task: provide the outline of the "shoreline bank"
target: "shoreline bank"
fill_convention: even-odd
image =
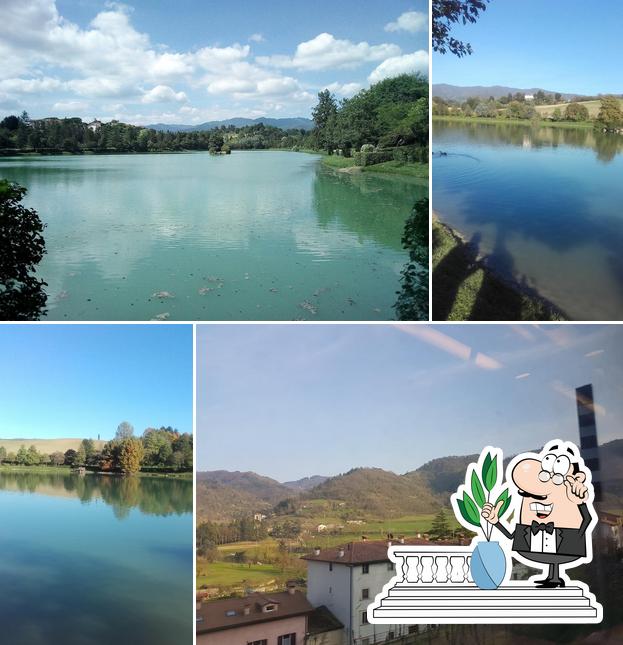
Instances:
[[[456,230],[441,220],[438,213],[433,212],[432,231],[432,320],[492,320],[535,321],[560,321],[570,319],[563,311],[532,288],[514,279],[501,275],[486,263],[486,259]]]
[[[574,122],[566,121],[552,121],[541,119],[533,121],[528,119],[511,119],[495,117],[490,118],[478,117],[469,117],[447,116],[436,115],[432,117],[432,122],[464,123],[469,124],[498,125],[519,125],[527,127],[548,127],[568,129],[595,129],[595,122],[591,121]]]

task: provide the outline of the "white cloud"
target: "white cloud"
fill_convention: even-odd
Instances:
[[[249,41],[255,42],[258,43],[262,43],[266,41],[265,37],[260,33],[254,33],[249,37]]]
[[[409,11],[400,15],[396,21],[388,23],[385,27],[385,31],[392,32],[405,31],[410,33],[425,32],[428,28],[428,17],[425,13],[414,11]]]
[[[293,57],[278,55],[266,57],[257,57],[256,61],[261,64],[279,68],[294,68],[302,70],[320,70],[325,69],[355,67],[366,62],[384,60],[390,57],[399,55],[401,51],[397,45],[391,44],[371,45],[366,42],[354,43],[348,40],[341,40],[328,33],[322,33],[311,40],[299,44]]]
[[[141,102],[146,104],[153,103],[178,102],[185,102],[188,100],[187,96],[183,91],[175,92],[171,87],[164,85],[157,85],[143,95]]]
[[[63,87],[63,83],[59,79],[44,77],[38,78],[10,78],[0,81],[0,89],[7,92],[20,94],[24,93],[28,94],[53,91]]]
[[[79,112],[84,112],[90,108],[89,103],[82,101],[60,101],[53,104],[53,110],[62,113],[63,115],[68,114],[72,115]]]
[[[338,82],[334,82],[324,88],[327,89],[338,96],[346,98],[350,98],[362,89],[362,85],[355,82],[342,84]]]
[[[376,67],[369,76],[368,79],[371,83],[375,83],[383,79],[397,76],[404,73],[409,73],[418,72],[428,75],[429,59],[428,51],[420,50],[411,54],[407,54],[400,56],[389,58]]]

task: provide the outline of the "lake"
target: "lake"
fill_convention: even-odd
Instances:
[[[536,290],[574,320],[621,320],[623,314],[623,136],[597,133],[590,129],[463,123],[434,121],[433,133],[433,206],[440,218],[478,246],[480,251],[500,274],[510,275]]]
[[[193,624],[192,481],[154,478],[0,472],[0,506],[3,520],[0,524],[0,619],[2,625],[2,642],[13,645],[96,645],[111,643],[118,645],[190,645],[193,641]]]
[[[401,270],[408,257],[400,245],[404,222],[416,200],[427,195],[427,182],[404,177],[340,173],[322,166],[319,155],[276,151],[239,152],[217,157],[204,152],[179,154],[52,156],[0,158],[0,176],[27,186],[26,205],[36,208],[45,224],[47,253],[38,270],[48,285],[48,318],[59,320],[254,320],[339,319],[384,320],[396,318],[393,309]]]

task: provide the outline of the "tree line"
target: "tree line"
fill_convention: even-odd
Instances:
[[[33,444],[28,448],[23,444],[16,453],[7,452],[4,446],[0,446],[0,464],[4,463],[25,466],[49,465],[56,466],[84,467],[102,472],[120,472],[128,474],[149,470],[191,471],[193,466],[193,437],[188,433],[180,433],[171,427],[151,428],[146,429],[141,437],[135,437],[133,427],[126,421],[119,425],[114,438],[98,450],[93,439],[83,439],[77,450],[69,449],[64,452],[56,451],[50,454],[41,453]]]
[[[399,158],[404,161],[427,161],[427,152],[417,152],[417,159],[412,158],[418,148],[426,151],[428,143],[428,80],[419,74],[404,74],[398,77],[383,80],[347,99],[340,101],[327,89],[318,94],[318,103],[313,111],[314,126],[313,130],[297,129],[282,129],[260,123],[241,127],[230,125],[207,131],[169,132],[126,124],[115,120],[90,126],[79,118],[50,118],[34,120],[25,111],[20,115],[9,115],[0,122],[0,149],[7,153],[16,152],[69,153],[152,152],[197,150],[207,150],[217,153],[227,153],[234,149],[299,149],[323,151],[332,154],[336,149],[346,156],[360,151],[363,145],[384,149],[402,148]]]

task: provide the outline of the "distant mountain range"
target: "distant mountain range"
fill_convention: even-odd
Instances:
[[[160,123],[144,126],[159,131],[183,132],[211,130],[216,128],[229,126],[242,127],[252,125],[262,124],[283,129],[299,129],[310,130],[315,126],[312,120],[304,117],[282,118],[259,117],[254,119],[239,117],[218,121],[211,121],[196,125],[165,124]]]
[[[435,459],[414,470],[401,475],[378,468],[355,468],[345,473],[332,477],[312,476],[284,484],[273,479],[250,472],[211,471],[197,473],[197,509],[199,518],[215,521],[227,521],[249,513],[270,511],[278,502],[288,498],[301,500],[318,499],[342,502],[362,515],[379,519],[434,512],[440,505],[448,505],[449,497],[464,480],[467,466],[477,460],[478,454],[464,456],[452,456]],[[600,450],[602,480],[605,485],[605,507],[620,509],[623,505],[623,438],[602,445]]]
[[[537,91],[542,91],[548,94],[555,94],[557,91],[548,90],[541,88],[520,88],[501,86],[458,86],[446,84],[432,84],[432,96],[448,100],[463,101],[470,97],[477,97],[485,99],[492,96],[496,99],[512,94],[518,93],[535,95]],[[582,95],[565,93],[560,92],[561,96],[566,100],[580,97]]]

